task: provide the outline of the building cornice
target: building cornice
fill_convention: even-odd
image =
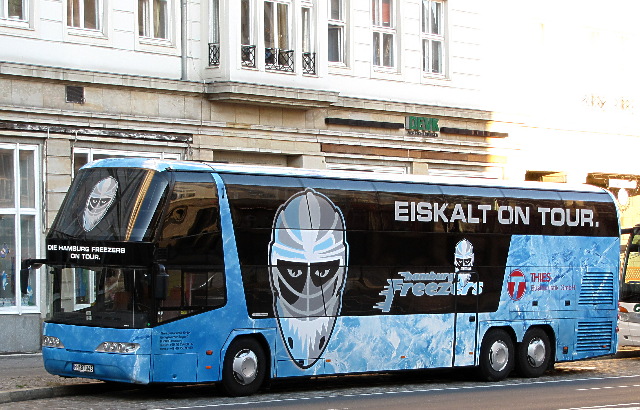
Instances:
[[[132,75],[117,74],[57,67],[51,67],[0,61],[0,77],[19,77],[40,80],[46,80],[84,85],[94,84],[117,87],[127,87],[159,91],[202,94],[204,90],[204,84],[199,82]]]
[[[338,102],[339,96],[339,92],[297,88],[228,81],[218,81],[206,85],[206,93],[209,100],[214,101],[236,103],[244,103],[260,105],[278,105],[295,107],[305,109],[321,107],[328,107]]]
[[[386,101],[355,97],[343,96],[340,92],[230,81],[218,81],[207,83],[174,79],[110,73],[0,61],[0,77],[9,77],[83,85],[96,85],[108,87],[124,87],[156,92],[198,94],[203,95],[212,102],[241,103],[258,105],[283,106],[301,109],[328,108],[394,113],[399,115],[414,114],[488,122],[493,120],[491,111],[459,107],[452,107],[391,101]]]

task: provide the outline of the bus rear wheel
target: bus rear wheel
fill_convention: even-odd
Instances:
[[[253,394],[258,391],[265,379],[267,366],[264,350],[258,341],[252,338],[243,337],[236,339],[232,342],[227,350],[223,364],[222,382],[224,389],[229,396],[244,396]]]
[[[541,376],[548,368],[551,357],[551,351],[549,337],[543,329],[539,328],[531,328],[525,334],[522,341],[519,345],[516,358],[516,364],[518,372],[521,376],[532,378]]]
[[[481,346],[479,367],[480,377],[486,381],[499,381],[504,379],[510,374],[514,367],[514,344],[510,335],[505,331],[501,329],[492,329],[486,333]]]

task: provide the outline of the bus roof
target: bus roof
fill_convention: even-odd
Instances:
[[[254,175],[307,177],[312,178],[326,178],[386,182],[416,183],[440,185],[499,188],[524,189],[564,192],[571,192],[608,194],[613,202],[613,197],[606,189],[586,184],[576,184],[524,181],[513,181],[483,178],[461,177],[444,177],[410,174],[397,174],[377,172],[336,170],[321,170],[270,166],[189,161],[166,160],[132,157],[125,158],[108,158],[88,163],[83,168],[104,167],[122,167],[143,168],[158,171],[178,170],[187,171],[200,171]]]

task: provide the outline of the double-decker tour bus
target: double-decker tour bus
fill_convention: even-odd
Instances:
[[[620,286],[619,305],[619,345],[640,347],[640,225],[636,225],[635,227],[622,230],[622,234],[630,234],[625,252]]]
[[[493,381],[505,378],[514,370],[524,377],[537,377],[555,363],[616,353],[620,232],[615,200],[603,189],[587,186],[452,179],[166,161],[130,158],[101,160],[84,166],[77,175],[47,236],[45,261],[25,261],[24,268],[46,262],[52,311],[44,326],[42,353],[46,370],[56,375],[145,384],[220,382],[230,395],[252,394],[268,379],[279,378],[476,366],[483,379]]]

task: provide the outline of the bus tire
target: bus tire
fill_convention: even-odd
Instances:
[[[510,374],[514,367],[514,342],[510,335],[503,329],[491,329],[486,333],[481,346],[479,362],[479,371],[481,379],[487,381],[499,381],[504,379]]]
[[[262,346],[256,339],[248,337],[242,337],[234,340],[229,346],[224,358],[222,376],[222,382],[224,389],[229,396],[246,396],[256,393],[264,382],[267,370],[267,360]]]
[[[540,328],[535,327],[529,329],[525,334],[521,343],[519,344],[516,355],[516,365],[518,373],[523,377],[533,378],[541,376],[549,367],[551,358],[551,350],[549,338],[546,332]]]

